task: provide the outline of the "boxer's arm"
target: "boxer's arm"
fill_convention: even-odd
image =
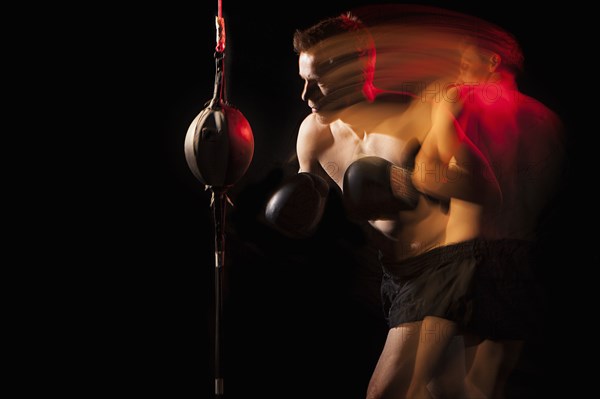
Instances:
[[[418,190],[431,196],[446,200],[454,198],[495,207],[499,206],[501,202],[501,192],[497,181],[489,162],[477,147],[467,138],[458,122],[456,117],[462,110],[463,104],[444,101],[435,105],[432,115],[432,126],[424,140],[421,149],[416,157],[415,171],[413,175],[413,183]]]
[[[323,216],[329,193],[330,179],[319,163],[318,156],[323,144],[319,142],[323,132],[319,130],[324,127],[315,120],[314,116],[310,115],[303,122],[298,133],[297,144],[297,154],[300,167],[298,173],[287,178],[279,188],[273,192],[265,208],[265,219],[273,227],[285,235],[292,238],[306,238],[315,233]]]

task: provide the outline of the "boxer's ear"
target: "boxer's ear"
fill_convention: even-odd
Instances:
[[[490,56],[489,63],[490,63],[488,68],[489,70],[489,72],[495,72],[498,67],[501,63],[501,58],[497,53],[496,55],[495,53]]]

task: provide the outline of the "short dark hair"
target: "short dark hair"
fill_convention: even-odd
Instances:
[[[293,43],[294,51],[298,54],[309,51],[319,44],[328,39],[341,35],[346,35],[350,34],[349,40],[353,41],[356,52],[355,54],[364,58],[363,74],[366,82],[372,83],[374,76],[376,53],[374,40],[364,23],[356,16],[350,12],[346,12],[337,16],[327,18],[304,30],[296,30],[293,37]]]
[[[361,51],[368,50],[373,46],[373,41],[361,20],[350,12],[346,12],[338,16],[327,18],[304,30],[296,30],[293,39],[294,50],[298,53],[308,51],[317,44],[327,39],[343,34],[352,33],[356,33],[355,37],[357,42],[357,50]]]

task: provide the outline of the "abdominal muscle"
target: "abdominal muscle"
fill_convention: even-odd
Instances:
[[[391,260],[397,261],[418,255],[436,247],[446,245],[446,228],[448,220],[448,213],[437,203],[432,203],[422,198],[415,210],[399,212],[397,218],[393,220],[380,220],[370,221],[371,226],[377,231],[374,235],[375,245],[379,246],[385,256]]]
[[[385,256],[393,261],[398,261],[424,253],[434,248],[455,244],[476,238],[481,235],[481,207],[467,202],[452,199],[449,210],[437,202],[421,198],[416,210],[399,212],[397,218],[393,220],[380,220],[370,221],[370,225],[376,230],[374,237],[375,244],[382,250]]]

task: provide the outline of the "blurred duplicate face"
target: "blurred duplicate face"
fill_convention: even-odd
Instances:
[[[460,71],[457,83],[466,84],[476,84],[486,82],[492,74],[493,70],[491,60],[492,53],[486,54],[473,45],[471,45],[464,48],[461,56]]]

